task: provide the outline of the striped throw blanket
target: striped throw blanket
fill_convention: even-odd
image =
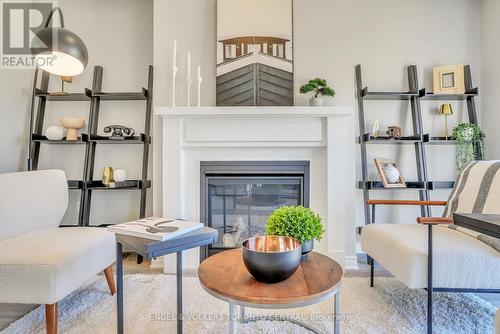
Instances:
[[[471,163],[459,174],[443,214],[444,217],[452,218],[454,213],[471,213],[494,214],[500,214],[500,161],[476,161]],[[500,239],[494,238],[487,235],[454,225],[449,225],[448,227],[476,238],[486,243],[500,252]]]

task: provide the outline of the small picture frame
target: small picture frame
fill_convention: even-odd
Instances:
[[[464,81],[464,64],[457,64],[453,65],[449,65],[440,67],[433,67],[433,86],[434,94],[464,94],[465,90]]]
[[[374,159],[375,165],[377,169],[378,174],[382,182],[384,188],[407,188],[406,184],[401,173],[397,167],[395,161],[391,160],[381,159]]]

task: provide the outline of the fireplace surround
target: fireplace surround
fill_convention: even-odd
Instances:
[[[203,162],[224,162],[309,161],[309,207],[320,215],[326,231],[321,241],[315,243],[315,251],[328,255],[345,267],[353,269],[357,267],[355,252],[355,233],[356,169],[355,125],[352,107],[329,106],[327,107],[159,107],[154,110],[163,122],[155,127],[155,138],[162,138],[154,143],[154,214],[201,221],[201,167]],[[200,250],[186,251],[184,256],[186,269],[197,269],[200,259]],[[175,272],[175,257],[165,257],[163,269],[167,272]]]
[[[242,242],[247,238],[265,234],[265,225],[268,216],[278,207],[300,205],[309,207],[309,179],[310,161],[200,161],[200,221],[207,226],[217,229],[219,233],[219,239],[217,243],[206,247],[200,253],[200,259],[204,260],[207,256],[232,248],[240,247]]]

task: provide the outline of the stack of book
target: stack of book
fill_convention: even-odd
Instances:
[[[129,222],[108,226],[108,231],[119,234],[154,240],[161,241],[165,241],[202,228],[204,224],[197,222],[188,221],[177,219],[170,219],[155,217],[149,217],[140,219]]]

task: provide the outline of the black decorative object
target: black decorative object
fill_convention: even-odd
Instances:
[[[88,52],[86,47],[82,40],[73,32],[65,28],[62,11],[59,7],[55,7],[48,16],[43,29],[36,33],[36,38],[43,42],[44,47],[32,48],[32,54],[38,57],[49,57],[53,60],[49,62],[40,62],[45,65],[39,66],[44,70],[56,75],[65,76],[72,76],[80,74],[88,64]],[[56,10],[59,14],[61,27],[48,27]],[[40,45],[38,43],[34,45]]]
[[[285,280],[294,274],[300,263],[302,252],[301,243],[296,239],[290,237],[276,236],[257,236],[244,241],[242,245],[242,255],[245,266],[252,276],[258,281],[269,283],[276,283]]]
[[[356,75],[360,138],[358,138],[361,154],[362,179],[358,184],[358,188],[363,190],[365,220],[365,224],[373,223],[374,217],[367,202],[370,197],[370,190],[389,190],[393,188],[384,188],[382,182],[370,181],[368,175],[367,144],[414,144],[416,160],[417,181],[406,181],[407,189],[419,190],[419,200],[429,200],[430,196],[429,190],[433,190],[453,187],[454,181],[429,181],[428,176],[425,150],[425,146],[429,144],[437,144],[444,145],[456,143],[443,137],[434,137],[424,133],[421,111],[420,100],[451,101],[466,101],[469,119],[470,123],[477,124],[477,118],[474,98],[478,96],[478,88],[473,88],[470,68],[469,64],[464,66],[464,74],[465,92],[461,94],[436,94],[429,92],[424,88],[419,89],[419,85],[416,65],[407,66],[409,91],[401,92],[387,91],[375,92],[369,91],[367,87],[363,87],[362,80],[361,65],[357,65],[355,69]],[[387,136],[372,136],[366,131],[365,120],[365,104],[367,100],[400,101],[408,101],[411,108],[413,135],[409,136],[400,136],[397,141],[389,132]],[[427,217],[431,215],[430,206],[421,206],[421,216]],[[480,150],[478,150],[477,160],[481,160],[482,156]]]
[[[32,96],[31,114],[36,117],[34,123],[30,126],[28,170],[37,170],[38,166],[41,144],[86,145],[82,180],[68,180],[68,188],[81,191],[78,223],[79,226],[89,226],[92,197],[93,192],[97,190],[101,191],[140,190],[139,218],[144,218],[146,211],[146,199],[147,189],[151,187],[151,181],[147,179],[148,168],[152,107],[153,71],[153,67],[149,65],[148,74],[148,87],[136,92],[102,92],[103,67],[99,66],[94,67],[92,88],[80,93],[68,93],[64,95],[52,95],[48,90],[50,76],[49,72],[40,69],[35,71]],[[142,159],[142,174],[140,179],[113,183],[113,187],[104,186],[101,180],[93,180],[96,151],[97,146],[103,144],[138,144],[143,146]],[[101,136],[97,134],[101,101],[119,101],[121,100],[140,100],[145,101],[144,133],[139,136],[132,136],[126,137],[122,140],[113,140],[109,137]],[[74,141],[59,140],[51,141],[42,135],[44,126],[45,112],[47,101],[59,101],[63,102],[76,101],[89,101],[88,133],[83,133],[81,137]]]
[[[111,134],[110,138],[114,140],[122,140],[126,138],[124,137],[130,137],[134,135],[135,131],[131,128],[120,125],[111,125],[107,126],[103,129],[104,133],[111,133]]]

